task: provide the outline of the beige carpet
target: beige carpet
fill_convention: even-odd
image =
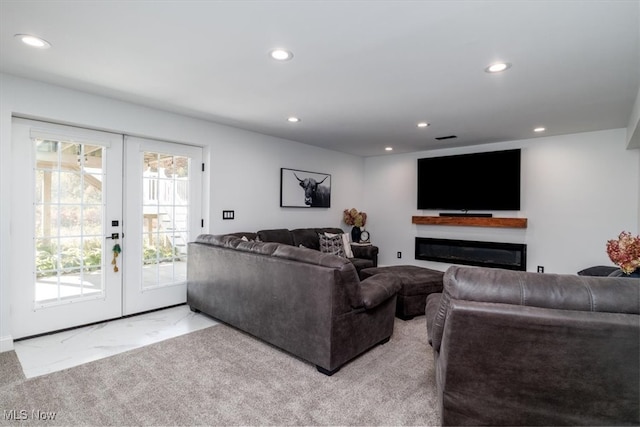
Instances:
[[[0,353],[0,387],[6,386],[26,380],[15,351],[9,351]]]
[[[346,365],[332,377],[323,376],[311,365],[226,325],[216,326],[66,370],[26,380],[21,373],[5,373],[4,367],[11,365],[2,359],[2,375],[12,376],[10,381],[0,383],[0,425],[17,425],[8,413],[27,414],[27,419],[20,424],[67,425],[306,425],[439,425],[431,347],[427,344],[425,320],[423,316],[407,322],[397,319],[394,334],[387,344],[378,346]],[[36,420],[37,413],[55,412],[55,420]]]

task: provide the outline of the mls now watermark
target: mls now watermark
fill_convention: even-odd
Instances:
[[[23,421],[30,420],[51,421],[55,420],[57,414],[56,412],[39,410],[17,410],[3,410],[3,416],[4,420],[9,421]]]

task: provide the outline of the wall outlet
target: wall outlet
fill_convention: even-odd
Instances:
[[[397,254],[397,258],[400,258],[398,259],[402,258],[402,252],[398,251]]]
[[[538,266],[537,268],[537,272],[540,273],[544,273],[544,266]]]

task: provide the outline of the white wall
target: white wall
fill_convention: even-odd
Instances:
[[[23,236],[11,236],[9,205],[12,189],[11,170],[11,115],[15,114],[86,127],[203,146],[208,157],[207,188],[204,196],[208,210],[207,232],[249,231],[272,227],[341,226],[342,209],[354,206],[369,213],[367,227],[379,248],[381,265],[414,264],[444,270],[448,265],[413,260],[414,236],[422,236],[528,243],[528,270],[533,271],[537,265],[544,265],[547,272],[572,273],[589,265],[610,264],[604,248],[605,242],[624,230],[637,234],[640,227],[640,150],[628,150],[625,129],[508,142],[484,146],[375,157],[365,159],[165,112],[11,76],[0,75],[0,352],[12,348],[11,334],[8,254],[12,247],[11,240]],[[418,226],[411,224],[411,216],[436,213],[416,210],[416,158],[503,149],[523,148],[523,196],[521,212],[495,213],[499,216],[520,216],[529,218],[529,226],[526,230],[464,227]],[[282,166],[332,174],[332,207],[328,209],[279,208],[279,175]],[[222,221],[222,209],[235,209],[236,221]],[[397,260],[396,251],[402,251],[404,258]]]
[[[639,88],[635,101],[629,121],[627,128],[626,138],[627,138],[629,148],[636,148],[640,149],[640,90]],[[638,199],[638,207],[640,211],[640,193]],[[638,220],[638,227],[640,230],[640,214]]]
[[[161,111],[7,75],[0,74],[0,327],[0,351],[12,349],[9,287],[10,267],[8,261],[13,239],[25,237],[11,235],[9,204],[13,187],[11,173],[11,115],[18,115],[132,135],[203,146],[207,159],[207,184],[204,196],[208,213],[205,217],[205,231],[215,233],[238,231],[253,231],[265,228],[288,228],[322,226],[341,226],[342,212],[344,208],[362,205],[363,172],[364,160],[359,157],[326,150],[298,143]],[[327,209],[280,208],[280,167],[327,173],[332,175],[332,207]],[[221,219],[223,209],[234,209],[236,219],[232,221]]]
[[[365,159],[365,210],[370,214],[367,226],[376,245],[380,247],[380,265],[411,264],[442,270],[447,268],[448,264],[414,260],[414,240],[415,236],[527,244],[527,271],[535,271],[538,265],[545,266],[545,273],[574,273],[591,265],[613,265],[605,252],[606,241],[615,237],[624,230],[639,234],[640,150],[627,150],[626,129],[613,130],[490,144],[486,146],[439,150],[408,154],[373,157]],[[528,217],[528,228],[522,229],[413,225],[410,220],[412,215],[437,215],[437,211],[420,211],[416,209],[416,158],[506,149],[522,147],[522,195],[521,212],[493,212],[495,216]],[[396,259],[396,251],[402,251],[402,259]]]
[[[640,148],[640,90],[639,88],[635,101],[630,117],[627,129],[626,137],[629,148]]]

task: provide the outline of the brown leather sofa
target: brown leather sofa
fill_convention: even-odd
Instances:
[[[245,241],[236,235],[217,236],[202,235],[189,245],[189,254],[187,266],[187,304],[195,311],[200,311],[310,362],[322,373],[332,375],[344,364],[377,344],[388,341],[393,331],[396,297],[400,282],[394,275],[382,274],[360,282],[355,265],[345,258],[302,247],[270,242]]]
[[[640,425],[640,280],[636,279],[529,273],[485,268],[467,268],[455,266],[445,272],[443,293],[429,295],[426,306],[428,338],[434,353],[442,425]]]

